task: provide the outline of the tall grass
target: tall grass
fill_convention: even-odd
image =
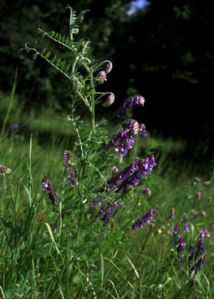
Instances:
[[[188,236],[189,242],[195,240],[201,228],[208,227],[212,232],[213,224],[212,220],[213,206],[212,202],[213,192],[212,177],[210,184],[199,179],[190,179],[184,182],[175,182],[170,173],[160,176],[158,171],[144,182],[144,186],[148,186],[152,191],[150,198],[142,193],[140,189],[122,196],[113,194],[105,195],[99,194],[106,199],[120,199],[121,207],[108,225],[104,227],[100,219],[88,212],[88,201],[94,197],[92,179],[102,180],[97,170],[101,170],[104,162],[101,156],[93,155],[96,150],[91,149],[91,156],[85,180],[79,184],[78,191],[68,190],[60,191],[63,187],[64,170],[63,161],[64,145],[41,148],[34,138],[29,138],[28,145],[17,139],[1,137],[1,162],[11,168],[12,172],[6,175],[8,189],[4,190],[2,177],[0,189],[1,197],[0,209],[1,227],[0,233],[1,247],[0,271],[1,293],[4,298],[100,298],[213,298],[212,250],[213,242],[212,238],[207,242],[207,262],[202,271],[198,273],[194,286],[190,287],[189,274],[179,271],[175,245],[172,242],[172,236],[171,232],[173,225],[185,217],[192,228]],[[135,219],[147,211],[152,206],[159,210],[159,217],[151,224],[135,232],[130,231],[130,226]],[[46,194],[41,191],[41,181],[45,174],[49,176],[56,188],[56,193],[61,202],[59,210],[52,207]],[[170,207],[176,207],[177,216],[172,222],[167,221]],[[204,210],[208,213],[194,220],[195,215]],[[80,210],[72,208],[87,203]],[[62,210],[66,208],[67,215],[63,216]],[[202,195],[200,199],[198,192]]]

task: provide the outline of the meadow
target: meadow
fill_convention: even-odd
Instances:
[[[130,108],[144,104],[141,96],[135,96],[125,101],[121,108],[110,121],[107,117],[96,117],[95,105],[103,99],[104,107],[111,105],[114,100],[112,94],[97,91],[97,86],[104,83],[110,69],[110,62],[98,63],[92,60],[87,49],[88,43],[81,40],[73,42],[73,37],[77,32],[76,19],[71,23],[73,12],[71,8],[70,25],[71,29],[69,42],[58,35],[49,35],[50,38],[70,49],[73,56],[71,74],[62,61],[51,57],[49,52],[26,47],[27,51],[33,51],[61,72],[72,84],[72,90],[70,111],[65,115],[43,110],[40,115],[26,114],[17,103],[15,82],[10,95],[1,94],[1,113],[3,117],[0,139],[0,191],[1,195],[0,208],[0,294],[2,298],[178,298],[214,298],[213,279],[213,199],[214,193],[212,168],[211,164],[203,167],[204,172],[189,167],[187,162],[173,161],[172,154],[180,151],[186,146],[181,142],[149,136],[144,126],[131,118],[131,111],[126,114]],[[86,109],[82,115],[83,104]]]

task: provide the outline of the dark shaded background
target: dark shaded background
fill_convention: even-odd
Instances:
[[[135,111],[135,117],[139,120],[146,123],[148,128],[164,135],[186,139],[190,143],[203,142],[213,150],[214,122],[212,104],[213,100],[214,70],[214,28],[213,24],[214,8],[212,1],[192,0],[149,0],[147,6],[129,16],[130,1],[120,0],[79,0],[69,2],[72,7],[78,11],[85,9],[90,10],[81,29],[80,35],[92,41],[92,47],[94,56],[99,59],[112,59],[114,68],[105,87],[106,91],[110,89],[115,93],[117,101],[112,108],[113,112],[126,97],[137,94],[142,94],[146,99],[146,107]],[[19,50],[24,47],[25,42],[33,43],[37,40],[41,47],[47,47],[49,42],[38,35],[38,27],[48,30],[54,30],[68,35],[68,26],[69,10],[65,9],[68,1],[16,0],[18,1],[0,1],[0,90],[5,92],[10,91],[14,78],[15,71],[18,67],[18,84],[17,93],[26,111],[33,107],[39,112],[41,106],[53,106],[57,109],[62,109],[66,107],[69,91],[66,81],[41,60],[35,60],[24,51]]]

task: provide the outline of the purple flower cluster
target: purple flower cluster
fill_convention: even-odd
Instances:
[[[205,256],[201,256],[199,260],[191,267],[190,272],[192,273],[193,271],[193,280],[198,271],[200,271],[202,267],[205,263]]]
[[[145,225],[146,224],[152,223],[151,222],[154,218],[155,217],[156,217],[158,213],[156,209],[152,208],[149,212],[144,215],[136,221],[133,223],[131,228],[133,231],[139,228],[143,228]]]
[[[110,218],[115,212],[119,206],[119,205],[118,201],[114,201],[113,204],[110,203],[106,201],[104,202],[102,202],[98,199],[97,199],[90,202],[90,207],[94,209],[97,209],[95,208],[99,207],[98,213],[101,217],[101,218],[104,223],[104,225],[107,225],[109,222]]]
[[[179,259],[182,259],[184,255],[183,252],[186,246],[186,242],[185,241],[182,237],[178,239],[177,246],[177,254]]]
[[[78,185],[78,182],[76,177],[75,172],[73,168],[72,164],[70,160],[72,155],[71,151],[67,150],[65,150],[64,153],[64,165],[66,170],[68,174],[68,178],[70,183],[72,187],[74,187]]]
[[[210,237],[210,233],[207,228],[203,228],[205,229],[201,230],[200,234],[198,238],[195,246],[190,254],[189,258],[189,262],[190,261],[195,258],[200,256],[201,255],[205,252],[205,248],[204,241],[206,237]]]
[[[115,149],[115,151],[119,153],[121,157],[123,157],[127,155],[127,154],[132,148],[135,143],[135,135],[143,135],[145,132],[145,126],[144,124],[140,124],[135,120],[131,119],[122,124],[122,131],[121,131],[116,135],[112,137],[110,145],[111,144]]]
[[[48,196],[50,200],[51,204],[55,206],[57,204],[57,200],[53,185],[52,184],[48,179],[48,178],[49,177],[45,176],[42,181],[42,189],[43,191],[48,193]]]
[[[144,106],[145,100],[142,96],[137,96],[139,95],[132,97],[124,101],[122,105],[119,109],[117,113],[117,116],[120,117],[126,113],[126,111],[134,106],[138,105],[140,106]]]
[[[107,188],[113,191],[118,192],[122,190],[124,193],[129,187],[133,187],[138,186],[141,180],[141,177],[147,176],[154,168],[156,166],[156,162],[154,156],[150,156],[143,160],[144,159],[138,159],[134,160],[131,164],[121,171],[118,171],[112,178],[107,181]]]

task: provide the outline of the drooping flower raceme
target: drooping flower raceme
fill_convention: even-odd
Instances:
[[[107,185],[108,189],[117,192],[121,191],[126,192],[128,188],[133,187],[139,185],[140,182],[142,177],[146,176],[153,170],[156,165],[156,162],[154,156],[150,156],[145,159],[138,159],[134,160],[131,164],[121,171],[118,171],[112,178],[107,181]]]
[[[102,202],[101,200],[97,199],[94,200],[90,202],[90,207],[94,209],[99,208],[98,213],[101,217],[101,218],[104,223],[104,225],[108,224],[111,216],[113,215],[119,206],[119,205],[118,201],[114,201],[112,204],[107,201]]]
[[[107,202],[105,202],[105,204],[101,207],[99,212],[102,217],[102,219],[105,225],[109,223],[109,220],[110,218],[115,212],[119,206],[119,205],[118,201],[114,201],[113,204],[111,204]]]
[[[148,213],[143,216],[133,223],[131,229],[134,230],[139,229],[137,228],[142,228],[147,224],[151,223],[151,222],[154,218],[155,217],[156,217],[158,213],[156,209],[152,208]]]
[[[48,196],[50,200],[51,204],[55,206],[57,204],[57,200],[53,185],[52,184],[48,179],[48,178],[49,177],[45,176],[42,181],[42,189],[43,191],[48,193]]]
[[[199,260],[191,267],[190,272],[194,272],[193,276],[193,280],[198,271],[200,271],[202,267],[205,263],[205,256],[201,256]]]
[[[183,252],[186,246],[186,244],[185,240],[181,237],[178,239],[177,246],[177,254],[179,259],[182,259],[184,255]]]
[[[122,131],[120,131],[117,135],[113,136],[111,140],[110,145],[114,147],[115,151],[118,152],[121,157],[123,157],[127,155],[129,151],[130,151],[135,143],[135,136],[138,135],[143,135],[145,132],[145,125],[143,124],[139,124],[136,120],[130,119],[122,124]]]
[[[117,116],[120,117],[125,114],[127,110],[137,105],[140,106],[144,106],[145,101],[144,97],[138,95],[133,97],[132,97],[124,101],[122,105],[119,109],[117,113]]]
[[[192,250],[189,256],[189,263],[194,259],[200,256],[205,252],[205,248],[204,241],[206,237],[210,237],[210,233],[207,228],[203,228],[205,229],[202,229],[198,238],[196,244]]]

